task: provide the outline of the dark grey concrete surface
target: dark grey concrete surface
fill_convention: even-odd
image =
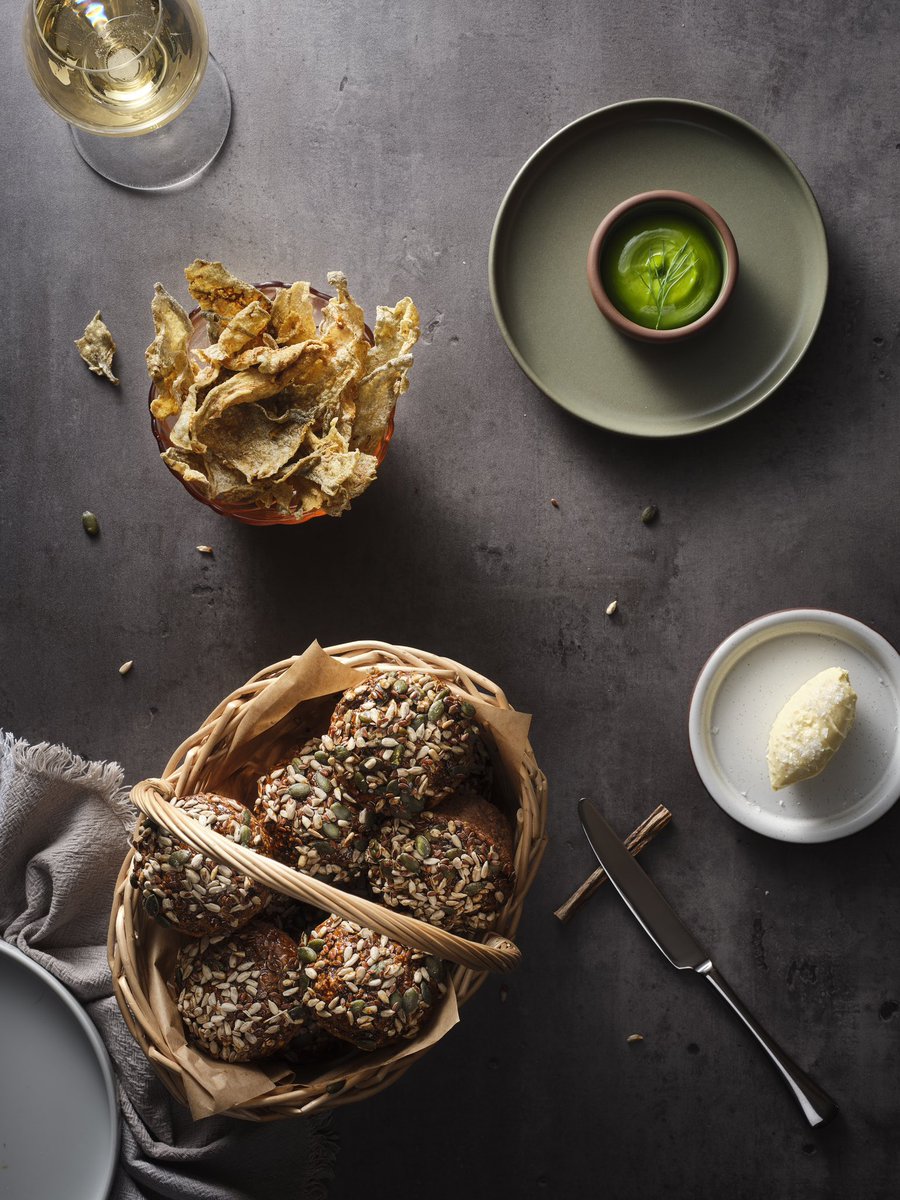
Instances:
[[[550,847],[520,930],[525,963],[501,1001],[499,981],[487,983],[451,1036],[390,1091],[337,1115],[344,1146],[334,1196],[458,1196],[880,1200],[897,1194],[900,907],[900,808],[849,841],[810,847],[777,844],[743,830],[708,799],[692,768],[685,727],[691,687],[706,655],[734,627],[768,610],[807,604],[845,611],[900,644],[898,462],[898,7],[890,2],[687,0],[466,2],[283,4],[206,0],[212,45],[234,89],[234,126],[222,156],[197,186],[170,196],[129,195],[91,174],[29,84],[14,34],[0,48],[4,353],[0,493],[2,620],[0,722],[24,737],[64,741],[85,755],[120,759],[131,781],[154,772],[218,699],[263,665],[320,641],[378,637],[454,655],[503,684],[515,706],[534,713],[533,743],[551,782]],[[486,281],[487,242],[498,203],[521,161],[562,124],[600,105],[640,95],[677,95],[717,103],[757,124],[793,155],[819,199],[829,234],[833,276],[823,325],[807,358],[773,400],[724,430],[674,444],[624,440],[579,424],[544,399],[517,370],[492,320]],[[196,505],[159,464],[148,426],[143,356],[154,280],[178,287],[181,267],[196,255],[221,258],[245,276],[322,279],[341,266],[366,306],[412,293],[427,328],[380,480],[346,518],[289,529],[245,529]],[[761,1054],[705,986],[668,968],[612,894],[601,894],[565,929],[550,913],[592,866],[573,808],[583,793],[597,797],[623,833],[661,800],[676,818],[644,861],[760,1017],[836,1096],[844,1115],[822,1133],[810,1134]],[[120,391],[88,375],[70,344],[99,305],[119,342]],[[103,534],[90,542],[79,524],[83,507],[98,513]],[[649,500],[661,509],[652,528],[638,519]],[[603,614],[612,594],[621,604],[615,623]]]

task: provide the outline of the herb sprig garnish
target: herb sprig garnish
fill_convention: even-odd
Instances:
[[[645,286],[657,312],[655,328],[659,329],[665,306],[672,289],[683,279],[696,264],[696,256],[688,240],[685,240],[667,265],[664,254],[661,263],[653,265],[648,262],[649,276],[642,273],[639,277]]]

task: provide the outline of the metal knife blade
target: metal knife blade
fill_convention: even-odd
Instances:
[[[587,839],[610,881],[645,931],[673,965],[680,969],[698,969],[709,962],[709,956],[685,926],[661,893],[593,804],[582,798],[578,804],[579,816]]]

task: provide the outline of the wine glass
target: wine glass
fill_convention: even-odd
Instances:
[[[225,74],[208,51],[207,25],[196,0],[28,0],[24,30],[25,55],[33,80],[47,103],[69,123],[74,142],[83,159],[98,173],[120,185],[141,190],[156,190],[187,182],[207,167],[220,151],[230,124],[231,98]]]

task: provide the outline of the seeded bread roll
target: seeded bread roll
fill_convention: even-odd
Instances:
[[[342,778],[344,795],[354,797],[360,806],[369,804],[378,815],[410,815],[437,807],[469,775],[488,760],[481,729],[472,705],[428,673],[373,672],[360,685],[345,692],[334,711],[328,733],[334,747],[328,758],[336,776]]]
[[[297,945],[292,938],[266,921],[258,921],[237,932],[184,944],[178,955],[174,982],[178,992],[176,1004],[182,1019],[187,1039],[200,1050],[222,1061],[237,1062],[268,1057],[284,1049],[311,1021],[308,1011],[299,1001],[303,985]]]
[[[271,900],[265,911],[265,920],[286,933],[299,944],[302,944],[314,926],[323,919],[323,911],[289,896],[273,892]]]
[[[272,894],[266,887],[193,850],[146,817],[136,831],[133,841],[135,849],[130,882],[141,892],[145,910],[150,916],[191,936],[216,935],[244,926],[264,909]],[[173,799],[172,804],[206,826],[240,844],[260,851],[264,850],[262,829],[253,814],[236,800],[207,793]]]
[[[287,865],[336,884],[351,882],[365,874],[365,848],[374,825],[371,810],[360,807],[354,798],[345,797],[341,784],[328,760],[333,744],[327,737],[328,751],[324,750],[319,739],[309,741],[291,761],[280,765],[258,780],[258,798],[254,811],[261,823],[269,853]]]
[[[307,948],[305,974],[309,982],[302,1001],[326,1032],[363,1050],[373,1050],[398,1040],[414,1038],[446,991],[444,964],[438,959],[404,946],[334,914],[315,928]]]
[[[514,888],[513,839],[509,825],[500,810],[475,793],[465,792],[446,800],[439,810],[411,818],[396,818],[385,823],[367,848],[369,885],[385,905],[456,933],[491,929]]]

